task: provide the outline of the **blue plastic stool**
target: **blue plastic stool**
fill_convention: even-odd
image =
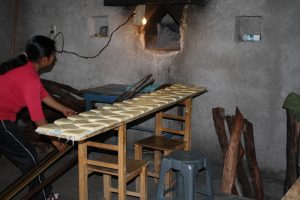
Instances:
[[[175,151],[169,155],[164,157],[162,161],[160,172],[160,176],[158,185],[157,196],[157,200],[163,200],[167,199],[164,194],[167,193],[174,189],[174,188],[165,189],[165,176],[168,171],[172,169],[176,171],[176,187],[175,185],[176,193],[176,197],[181,199],[188,200],[195,200],[196,189],[196,177],[200,169],[204,169],[206,174],[206,192],[205,194],[208,200],[213,200],[213,195],[211,177],[211,171],[209,162],[206,157],[191,151]]]

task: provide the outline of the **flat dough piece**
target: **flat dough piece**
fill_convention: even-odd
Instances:
[[[173,85],[169,88],[174,88],[179,89],[177,88],[184,89],[190,91],[198,92],[202,90],[204,90],[204,88],[190,85],[185,85],[178,83],[177,83]]]
[[[94,123],[99,123],[105,125],[107,127],[117,123],[119,123],[119,121],[110,119],[99,119],[98,121],[94,121]]]
[[[125,108],[125,110],[134,111],[142,111],[143,113],[151,110],[152,109],[146,106],[141,106],[137,105],[135,106],[129,106]]]
[[[136,105],[133,103],[129,103],[131,104],[123,102],[121,103],[116,103],[113,105],[120,107],[121,109],[128,110],[140,110],[145,112],[151,110],[151,107]],[[135,102],[137,101],[132,101]]]
[[[77,126],[78,125],[83,124],[87,124],[92,123],[86,119],[84,120],[78,120],[72,121],[73,124]]]
[[[192,94],[196,92],[197,92],[197,91],[185,89],[179,88],[170,88],[170,91],[175,92],[179,92]]]
[[[117,112],[120,111],[118,112],[125,110],[123,108],[116,106],[104,106],[106,107],[101,107],[104,109],[110,112]]]
[[[73,124],[61,124],[63,125],[58,125],[58,127],[61,131],[62,132],[68,130],[75,130],[79,128]]]
[[[112,112],[114,113],[124,115],[128,115],[130,118],[135,117],[144,113],[143,111],[139,110],[123,110],[119,112]]]
[[[124,100],[123,102],[130,104],[134,104],[136,102],[131,99],[129,100]]]
[[[95,112],[91,111],[86,111],[79,114],[79,115],[87,117],[85,116],[98,116],[99,114]]]
[[[151,100],[156,103],[161,103],[165,105],[172,102],[173,101],[167,100],[169,99],[156,98],[152,98]]]
[[[97,115],[93,116],[86,116],[85,119],[90,122],[96,121],[102,118],[104,118],[100,115],[95,116]]]
[[[56,121],[55,119],[54,124],[58,125],[67,124],[71,124],[72,122],[72,120],[66,118],[62,118],[57,120]]]
[[[104,125],[106,124],[98,123],[90,123],[86,124],[81,124],[77,126],[83,129],[86,129],[92,131],[97,131],[102,129],[108,126]]]
[[[145,101],[137,101],[135,104],[135,105],[143,107],[148,107],[146,108],[154,109],[160,106],[161,104],[153,102]]]
[[[75,140],[79,140],[80,138],[88,135],[92,133],[92,131],[84,129],[81,129],[79,128],[75,130],[68,130],[62,131],[62,135],[68,138],[69,139]]]
[[[171,103],[172,102],[174,102],[180,99],[181,98],[173,96],[169,96],[165,95],[167,96],[160,96],[159,99],[167,100]]]
[[[103,118],[115,120],[119,122],[124,121],[130,118],[131,117],[127,115],[123,115],[118,113],[119,114],[113,113],[109,115],[104,115],[102,116]]]
[[[171,97],[175,97],[179,99],[181,97],[175,94],[173,94],[171,90],[167,90],[163,89],[158,91],[157,90],[154,94],[153,92],[153,95],[158,95]]]
[[[102,108],[97,108],[99,109],[93,109],[89,111],[94,112],[98,114],[98,115],[102,115],[110,113],[109,112],[109,111]]]
[[[137,102],[137,105],[151,105],[151,104],[155,106],[155,108],[161,106],[165,105],[166,103],[165,101],[161,101],[157,100],[155,102],[155,98],[151,98],[153,99],[144,99]]]
[[[86,117],[85,117],[81,115],[75,115],[67,117],[69,119],[73,121],[78,120],[86,120]]]
[[[36,132],[41,133],[50,134],[59,135],[61,133],[58,126],[54,124],[45,124],[47,125],[39,126],[36,130]]]

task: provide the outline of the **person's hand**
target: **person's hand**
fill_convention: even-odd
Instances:
[[[54,146],[62,153],[66,151],[67,147],[67,144],[59,142],[59,141],[52,139],[51,141],[53,145]]]
[[[66,117],[70,116],[78,114],[77,113],[77,112],[69,108],[65,108],[62,112],[65,116]]]

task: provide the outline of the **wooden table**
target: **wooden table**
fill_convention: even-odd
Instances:
[[[300,198],[300,179],[299,177],[296,181],[284,196],[281,200],[299,200]]]
[[[89,164],[97,165],[101,166],[105,166],[109,168],[117,170],[118,180],[118,187],[119,199],[126,199],[126,185],[124,188],[124,183],[126,178],[127,178],[125,173],[126,169],[126,163],[125,165],[126,155],[126,128],[128,123],[155,113],[165,110],[183,102],[189,100],[208,91],[204,88],[198,88],[200,89],[175,101],[171,103],[166,103],[165,105],[161,105],[156,108],[139,115],[120,122],[114,124],[97,131],[91,133],[87,135],[77,138],[78,144],[78,159],[79,181],[79,200],[88,200],[88,168]],[[87,158],[87,146],[92,146],[102,148],[100,149],[114,150],[118,152],[117,164],[106,163],[101,161],[92,161]],[[114,129],[118,129],[118,144],[116,145],[101,143],[97,144],[88,140],[88,139],[92,137]],[[47,133],[37,130],[38,133],[46,135],[51,135],[51,133]],[[63,134],[59,137],[67,138]]]

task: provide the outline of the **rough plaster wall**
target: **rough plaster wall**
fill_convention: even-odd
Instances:
[[[285,170],[285,145],[286,137],[285,112],[281,107],[284,99],[290,91],[300,92],[299,66],[300,24],[296,22],[299,18],[300,1],[296,0],[256,0],[252,1],[240,0],[211,0],[205,8],[191,6],[187,9],[186,20],[182,28],[183,38],[183,52],[172,54],[155,53],[144,50],[141,36],[137,27],[133,26],[131,21],[115,33],[109,47],[96,59],[87,60],[78,58],[72,55],[59,54],[57,64],[51,72],[43,75],[44,78],[68,84],[79,89],[111,83],[133,83],[148,73],[152,73],[157,82],[178,81],[207,87],[209,92],[195,99],[192,125],[193,135],[193,149],[206,152],[213,161],[220,161],[220,149],[212,122],[211,108],[219,106],[224,107],[228,114],[234,114],[235,105],[239,107],[244,116],[254,124],[255,141],[257,157],[261,168],[276,171]],[[104,7],[102,0],[65,0],[57,1],[35,0],[23,0],[17,36],[17,49],[22,48],[29,37],[35,34],[48,35],[50,24],[55,24],[58,31],[63,32],[65,37],[65,49],[85,55],[95,55],[106,43],[109,38],[92,38],[88,36],[87,19],[92,16],[109,15],[109,30],[111,31],[126,20],[134,8]],[[235,16],[263,16],[262,41],[258,43],[237,43],[234,38]],[[8,35],[1,35],[1,41]],[[58,41],[58,48],[62,44]]]
[[[109,83],[124,83],[128,84],[133,83],[144,77],[147,73],[152,73],[157,81],[164,82],[165,74],[160,72],[164,67],[172,65],[171,60],[172,57],[163,57],[159,55],[154,55],[149,53],[145,53],[139,39],[138,31],[137,27],[132,25],[132,20],[127,24],[118,30],[114,35],[108,48],[106,48],[100,56],[94,59],[84,59],[68,54],[57,54],[58,61],[54,69],[49,73],[43,75],[43,77],[71,85],[76,88],[80,89],[98,86]],[[109,27],[110,32],[114,30],[118,25],[124,22],[134,9],[133,7],[128,8],[118,7],[103,7],[103,2],[98,0],[88,0],[82,1],[78,0],[72,1],[68,0],[60,1],[46,1],[28,0],[24,2],[23,9],[22,23],[26,24],[26,28],[20,26],[19,31],[25,32],[23,40],[35,34],[49,35],[49,24],[55,24],[57,31],[64,33],[65,45],[64,43],[65,50],[72,51],[85,56],[94,56],[105,46],[109,38],[107,37],[97,38],[88,36],[88,18],[94,16],[101,16],[108,15]],[[56,43],[59,50],[62,44],[59,36]]]
[[[211,159],[220,159],[220,150],[213,124],[211,112],[212,107],[224,107],[228,114],[233,114],[237,105],[246,118],[253,123],[257,157],[261,168],[274,171],[285,170],[286,121],[285,112],[281,107],[285,97],[292,91],[300,92],[299,84],[300,60],[298,55],[300,41],[299,37],[300,25],[293,20],[299,19],[300,1],[243,1],[237,0],[223,1],[213,0],[203,9],[189,6],[187,18],[187,29],[185,45],[182,54],[175,59],[176,67],[173,78],[177,76],[179,81],[208,87],[209,92],[200,97],[195,99],[193,119],[194,147],[211,155]],[[234,40],[235,16],[263,16],[262,41],[258,43],[239,43]]]

